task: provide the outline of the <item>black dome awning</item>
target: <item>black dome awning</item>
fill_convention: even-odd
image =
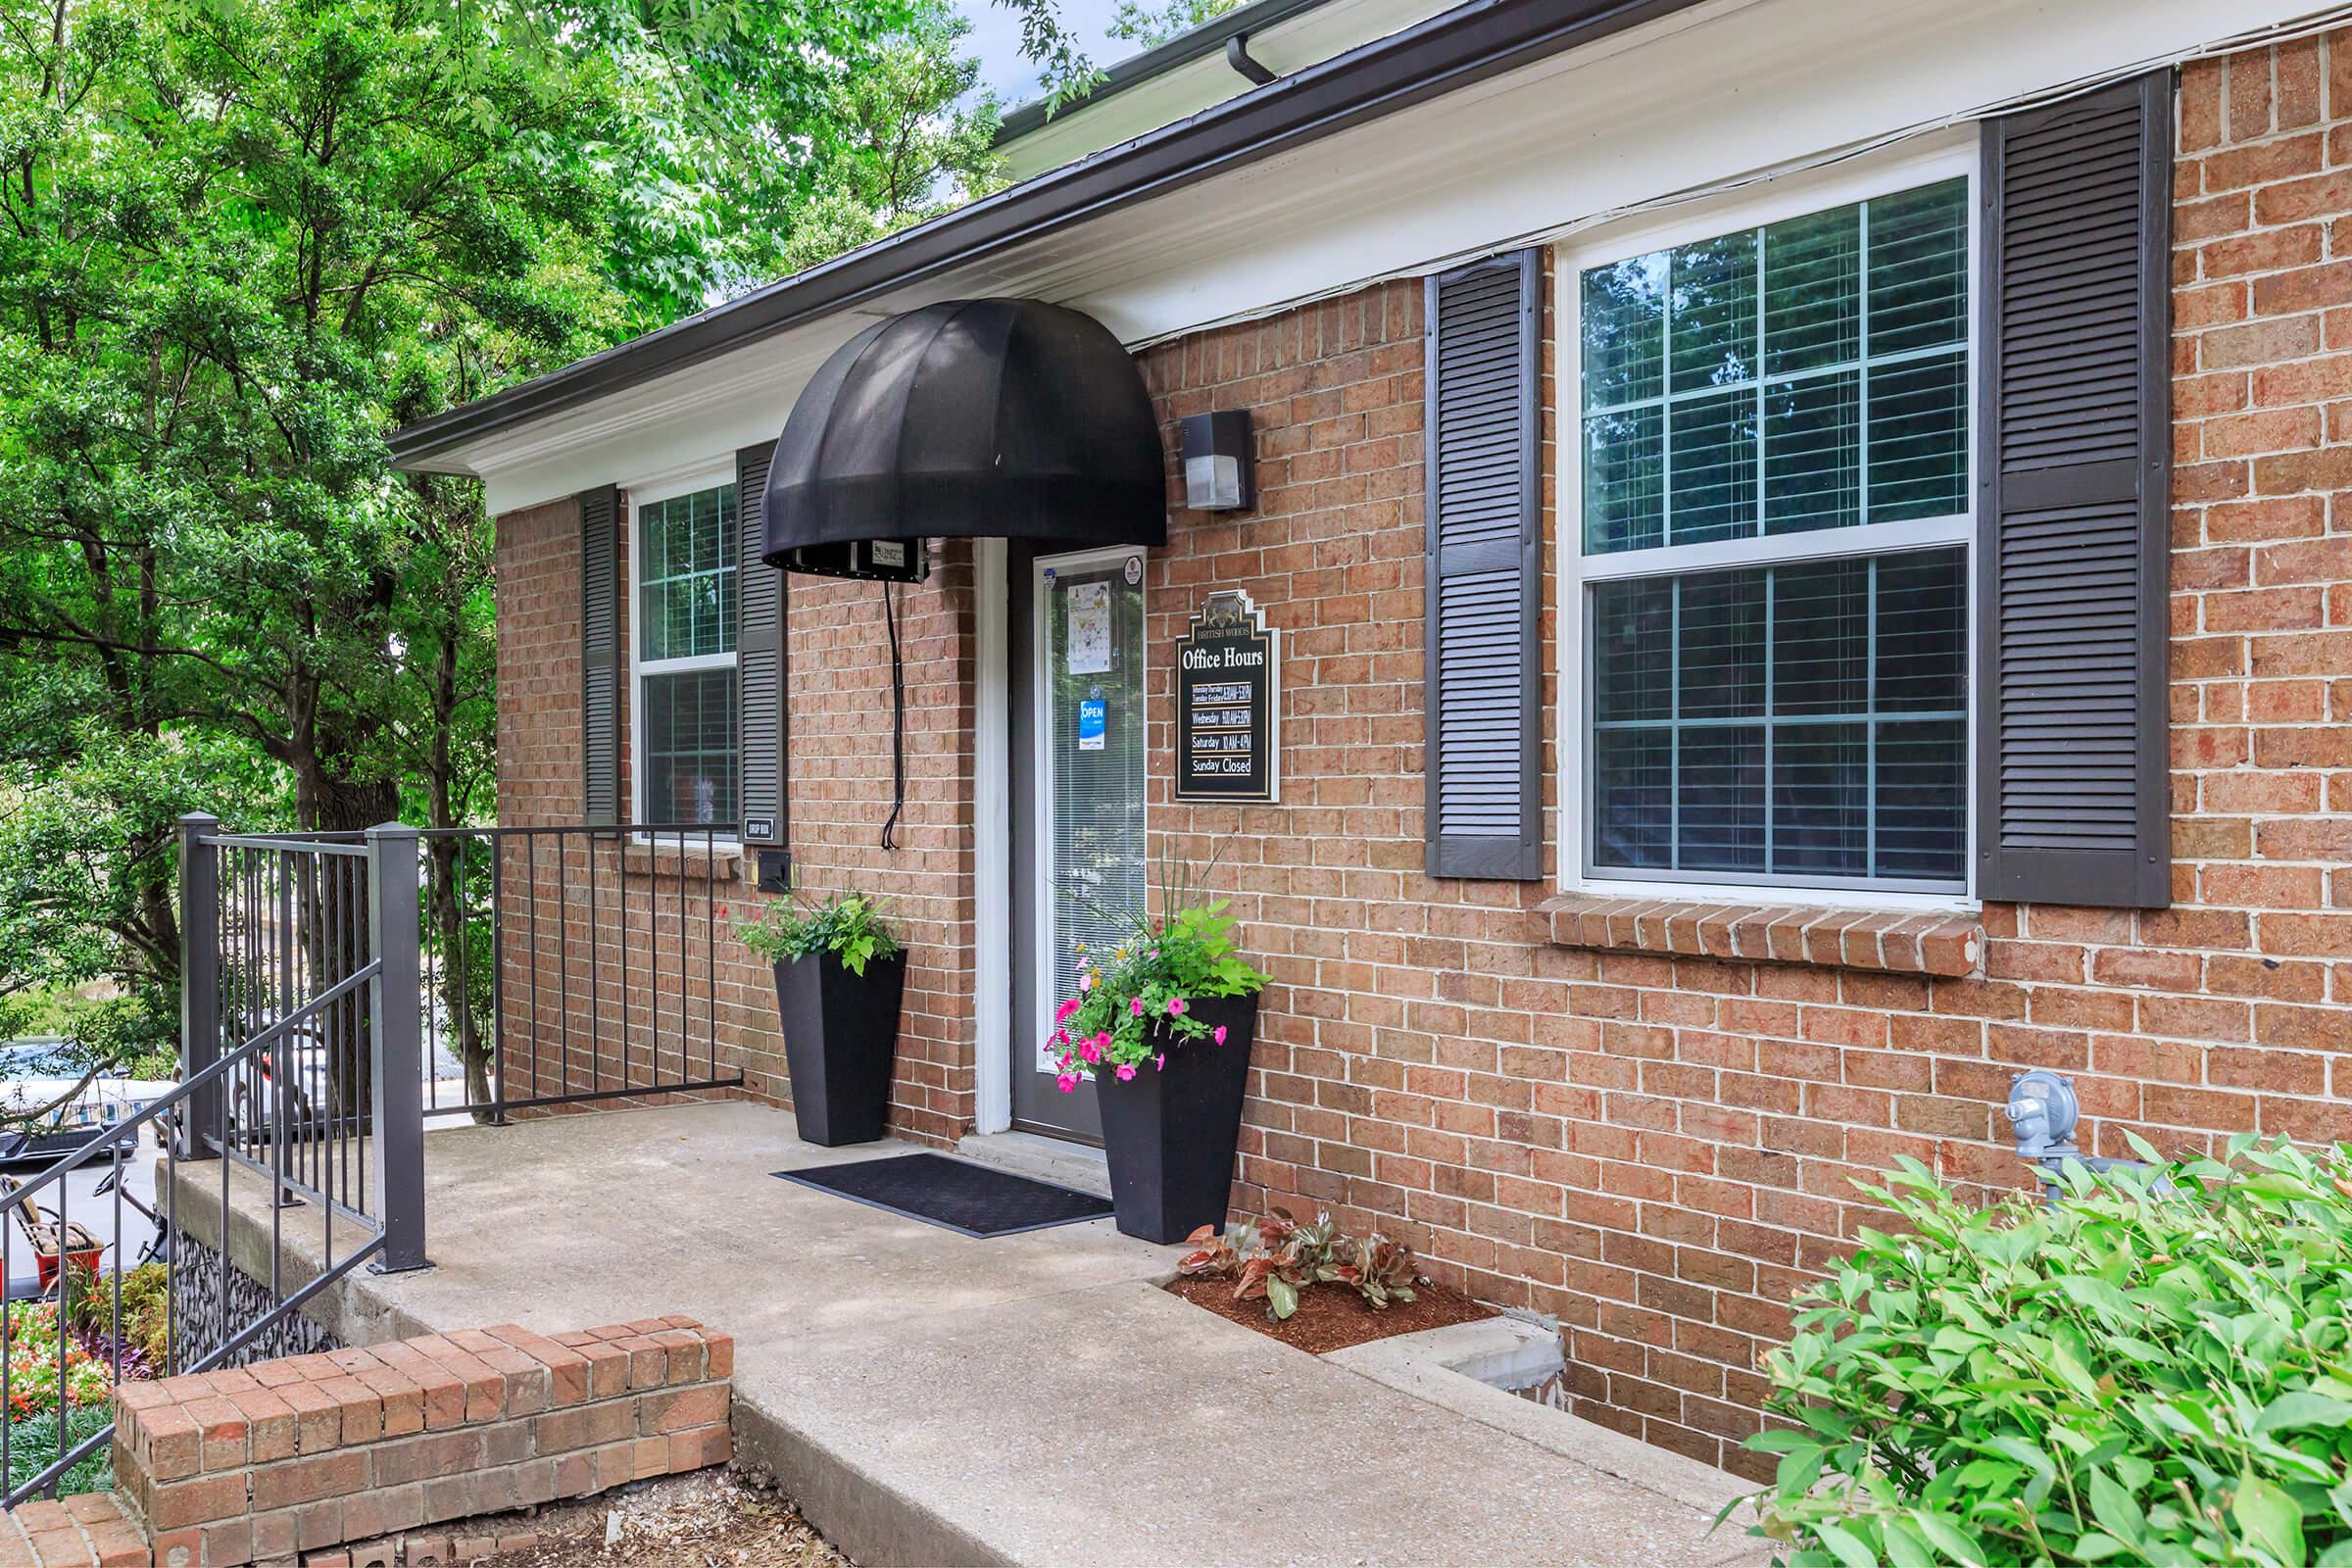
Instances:
[[[794,549],[864,540],[1003,536],[1070,545],[1165,543],[1167,481],[1156,417],[1136,363],[1106,327],[1079,312],[1028,299],[941,302],[873,324],[833,354],[800,394],[774,450],[764,494],[762,559],[779,567]]]

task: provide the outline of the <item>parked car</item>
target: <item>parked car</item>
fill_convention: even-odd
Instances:
[[[69,1041],[56,1037],[38,1037],[0,1044],[0,1112],[19,1120],[33,1112],[47,1110],[39,1125],[0,1141],[0,1160],[28,1157],[36,1146],[54,1148],[50,1157],[136,1115],[174,1087],[171,1081],[134,1079],[119,1068],[103,1069],[93,1077]],[[125,1148],[136,1147],[136,1129],[125,1135]]]

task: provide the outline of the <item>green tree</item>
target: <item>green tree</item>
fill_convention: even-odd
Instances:
[[[206,807],[248,825],[354,829],[395,816],[439,825],[484,820],[493,808],[493,537],[472,483],[389,472],[383,432],[648,329],[992,189],[995,104],[974,93],[962,20],[936,0],[0,0],[0,996],[112,982],[163,1019],[175,1012],[177,936],[170,852],[175,815]],[[1051,0],[1004,0],[1047,55],[1069,44]]]
[[[1134,42],[1149,50],[1235,10],[1242,0],[1163,0],[1156,6],[1148,6],[1140,0],[1122,0],[1107,29],[1109,35]]]

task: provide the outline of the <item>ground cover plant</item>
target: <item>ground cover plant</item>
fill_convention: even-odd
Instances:
[[[1298,1224],[1287,1209],[1276,1206],[1267,1219],[1243,1222],[1220,1235],[1210,1226],[1200,1227],[1187,1241],[1193,1249],[1179,1263],[1179,1272],[1186,1277],[1233,1278],[1236,1300],[1265,1299],[1269,1317],[1279,1321],[1297,1312],[1301,1293],[1315,1285],[1336,1284],[1351,1288],[1374,1309],[1384,1309],[1394,1300],[1412,1301],[1421,1279],[1410,1249],[1375,1233],[1358,1239],[1346,1236],[1326,1210],[1310,1224]]]
[[[1800,1294],[1792,1340],[1765,1356],[1772,1410],[1791,1423],[1749,1441],[1781,1458],[1775,1486],[1756,1499],[1763,1533],[1789,1544],[1791,1568],[1862,1568],[1881,1563],[2225,1563],[2285,1568],[2352,1563],[2352,1351],[2348,1351],[2344,1295],[2352,1272],[2352,1148],[2313,1152],[2240,1138],[2223,1160],[2165,1161],[2138,1144],[2147,1167],[2097,1175],[2070,1163],[2051,1201],[2021,1194],[1984,1209],[1964,1203],[1915,1160],[1865,1191],[1889,1208],[1893,1225],[1870,1230],[1831,1277]]]

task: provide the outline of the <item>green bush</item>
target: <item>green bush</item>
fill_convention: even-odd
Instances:
[[[2344,1316],[2352,1260],[2352,1147],[2312,1153],[2245,1139],[2230,1144],[2229,1160],[2158,1164],[2154,1151],[2135,1143],[2151,1169],[2099,1176],[2070,1164],[2062,1197],[2048,1204],[2022,1194],[1986,1209],[1965,1205],[1915,1160],[1867,1193],[1888,1204],[1903,1235],[1869,1230],[1836,1275],[1801,1294],[1792,1342],[1767,1354],[1771,1409],[1798,1424],[1751,1439],[1751,1447],[1782,1455],[1775,1486],[1756,1499],[1764,1533],[1791,1545],[1798,1568],[1939,1563],[2224,1563],[2284,1568],[2352,1564],[2352,1363]]]

